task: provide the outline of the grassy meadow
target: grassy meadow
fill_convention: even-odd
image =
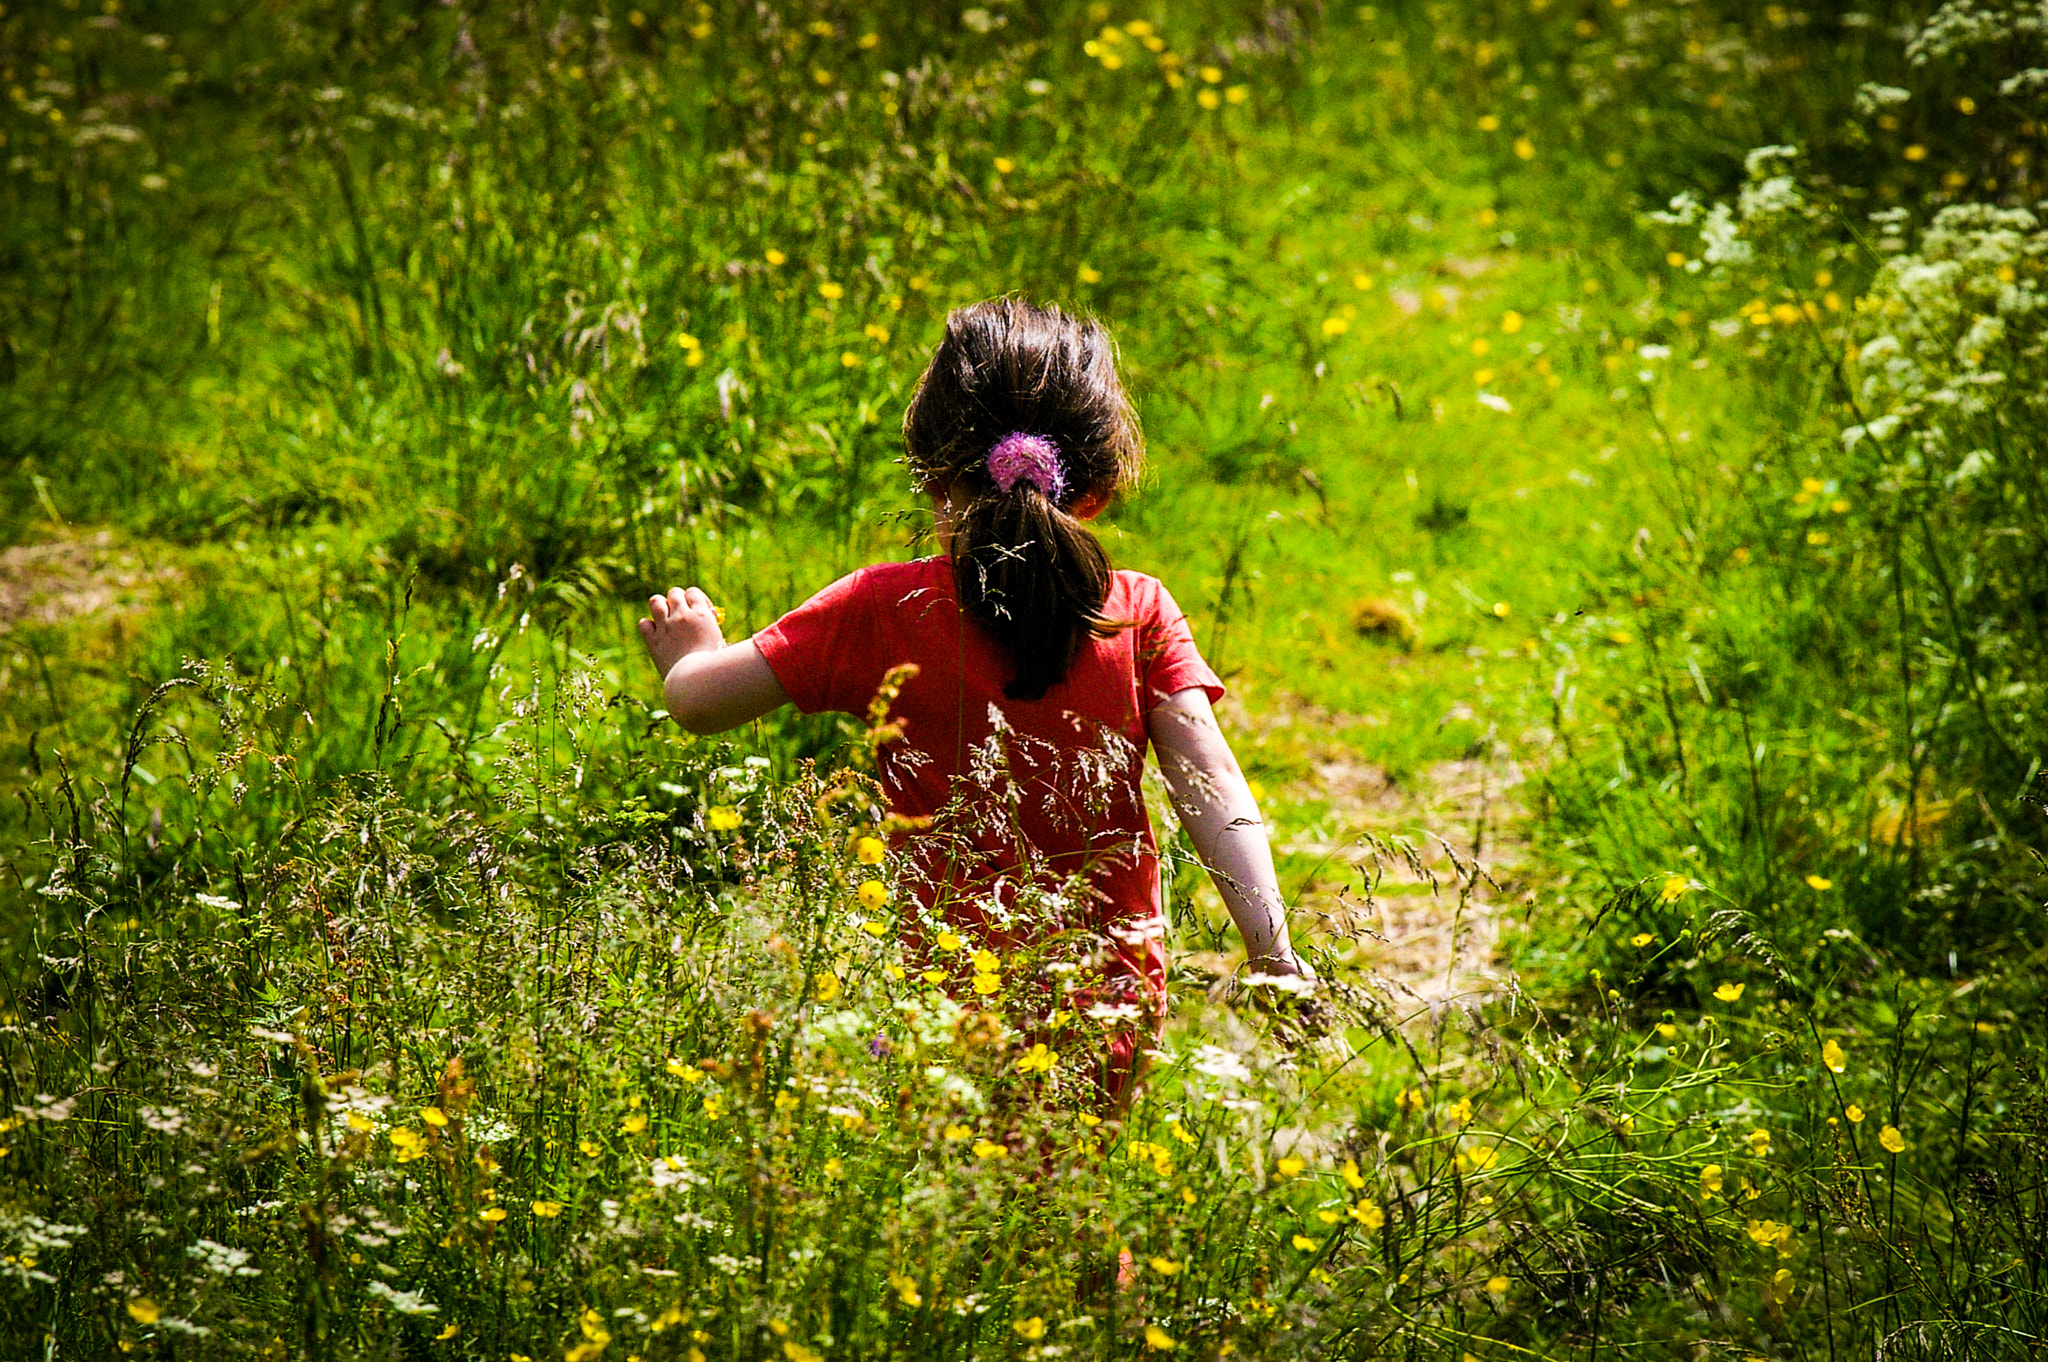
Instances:
[[[41,0],[0,10],[0,1309],[5,1356],[703,1362],[877,1358],[2007,1358],[2048,1350],[2048,785],[2048,328],[2043,29],[2018,5],[1607,0],[1301,5],[471,4]],[[1230,981],[1243,956],[1183,838],[1170,846],[1175,1015],[1135,1108],[1104,1121],[1068,1055],[1027,1043],[1031,989],[1075,987],[1057,952],[975,960],[987,1004],[954,1002],[977,943],[930,962],[901,951],[869,723],[783,713],[714,740],[677,733],[631,626],[650,591],[700,583],[743,637],[856,565],[932,551],[896,424],[949,306],[1010,291],[1096,313],[1112,327],[1147,434],[1151,470],[1100,522],[1113,559],[1166,580],[1232,692],[1223,717],[1266,805],[1297,932],[1324,978],[1312,1005]]]

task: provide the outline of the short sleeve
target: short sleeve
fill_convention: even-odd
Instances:
[[[863,712],[880,684],[888,664],[883,660],[869,569],[863,569],[831,583],[804,603],[752,637],[774,675],[800,712]]]
[[[1196,645],[1189,620],[1162,583],[1144,577],[1138,617],[1138,659],[1142,707],[1146,711],[1178,691],[1201,688],[1213,705],[1226,693],[1221,680],[1202,657]]]

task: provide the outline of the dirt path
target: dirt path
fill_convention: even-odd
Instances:
[[[144,607],[152,600],[155,588],[179,575],[175,569],[149,567],[134,551],[116,546],[110,533],[103,531],[88,536],[20,545],[0,551],[0,637],[25,624],[55,624],[80,615],[126,614]]]
[[[1327,805],[1330,811],[1308,835],[1283,835],[1274,847],[1283,859],[1282,878],[1297,923],[1359,940],[1352,962],[1399,995],[1429,1004],[1494,989],[1499,984],[1498,951],[1503,919],[1525,895],[1524,765],[1506,743],[1488,738],[1480,755],[1435,763],[1408,780],[1396,780],[1334,737],[1345,719],[1302,705],[1246,721],[1268,733],[1287,727],[1286,745],[1311,757],[1313,774],[1278,791],[1284,803]]]

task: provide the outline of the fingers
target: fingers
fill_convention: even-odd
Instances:
[[[665,624],[679,621],[688,614],[707,614],[720,621],[724,619],[724,611],[713,605],[707,593],[695,586],[670,588],[665,594],[648,598],[649,619],[643,622],[658,627]]]

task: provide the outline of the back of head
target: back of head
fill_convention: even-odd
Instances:
[[[1084,638],[1108,634],[1123,626],[1102,616],[1112,576],[1103,548],[1074,511],[1099,506],[1142,466],[1142,443],[1136,419],[1117,375],[1113,343],[1099,322],[1006,297],[958,308],[948,316],[946,332],[905,413],[904,434],[910,467],[928,491],[951,494],[958,523],[950,550],[959,605],[989,628],[1015,663],[1015,676],[1004,693],[1012,699],[1037,699],[1065,679]]]

